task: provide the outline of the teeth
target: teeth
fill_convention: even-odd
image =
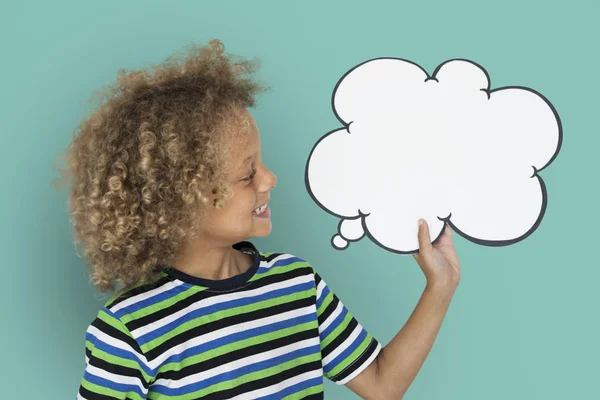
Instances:
[[[268,204],[264,204],[264,205],[254,210],[253,213],[258,215],[259,214],[260,214],[266,210]]]

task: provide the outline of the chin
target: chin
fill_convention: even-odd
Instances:
[[[257,237],[265,237],[270,235],[271,231],[271,229],[267,230],[269,231],[263,231],[259,232],[254,236]]]
[[[257,229],[255,232],[254,237],[264,237],[269,236],[272,230],[270,223],[268,229],[266,227],[261,229]]]

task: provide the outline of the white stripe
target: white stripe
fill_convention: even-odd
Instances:
[[[180,388],[187,385],[199,382],[229,371],[233,371],[249,365],[264,361],[308,347],[319,345],[319,339],[315,337],[291,344],[286,346],[232,361],[228,363],[211,369],[187,376],[179,380],[171,380],[159,379],[154,382],[158,385],[164,385],[170,388]]]
[[[126,307],[147,299],[166,291],[170,290],[181,285],[185,285],[185,282],[175,279],[159,287],[140,294],[127,299],[110,308],[111,311],[115,313],[122,309]],[[276,262],[280,260],[288,258],[292,258],[294,256],[287,254],[282,254],[282,255],[274,259],[269,262],[261,262],[260,267],[264,267],[269,268]]]
[[[352,373],[345,378],[339,381],[335,382],[335,383],[339,385],[343,385],[347,383],[359,374],[371,364],[381,351],[381,345],[382,344],[378,343],[376,348],[372,355],[357,369]]]
[[[331,325],[336,318],[340,315],[343,310],[343,305],[340,300],[338,303],[335,309],[323,323],[323,324],[319,325],[319,332],[320,334]]]
[[[175,279],[159,287],[140,294],[127,299],[120,303],[119,303],[112,307],[110,307],[111,312],[115,313],[124,308],[130,306],[134,304],[148,299],[159,294],[172,289],[179,286],[187,284],[181,280]],[[261,267],[269,268],[276,262],[283,259],[287,256],[287,258],[291,258],[294,256],[288,254],[284,254],[274,259],[269,262],[261,262]],[[136,337],[142,336],[141,334]]]
[[[285,253],[278,256],[267,262],[268,261],[261,261],[261,263],[259,266],[260,268],[264,268],[268,269],[272,268],[275,263],[279,261],[287,260],[293,258],[299,258],[289,254]],[[279,267],[284,267],[289,265],[290,264],[286,265],[278,266]]]
[[[112,346],[126,351],[134,354],[141,364],[147,365],[144,355],[141,355],[128,344],[111,336],[106,334],[91,324],[88,329],[88,332],[99,339],[100,341]]]
[[[234,333],[242,332],[286,320],[293,319],[310,314],[314,314],[314,306],[308,306],[300,309],[297,309],[271,316],[268,316],[260,319],[226,327],[191,339],[176,346],[163,353],[155,359],[149,362],[151,368],[156,369],[170,357],[174,355],[179,355],[187,349],[197,346]]]
[[[82,396],[82,395],[78,393],[77,396],[77,400],[88,400]]]
[[[152,323],[138,328],[130,332],[136,339],[163,327],[187,314],[194,312],[196,310],[234,300],[242,299],[260,295],[276,290],[281,289],[310,281],[311,277],[307,275],[288,280],[282,282],[278,282],[252,290],[211,297],[194,303],[183,309],[175,313],[168,315],[163,318]]]
[[[170,290],[174,288],[185,284],[185,282],[175,279],[159,287],[137,295],[131,297],[121,302],[110,308],[111,311],[115,313],[124,308],[134,304],[152,297],[166,291]],[[296,257],[290,254],[283,254],[279,256],[268,262],[261,262],[260,266],[268,269],[272,267],[274,263],[283,260]]]
[[[326,286],[326,284],[322,278],[321,281],[318,286],[317,289],[316,296],[317,304],[320,300],[320,298],[324,289]]]
[[[361,332],[364,329],[358,324],[347,339],[344,342],[337,346],[337,348],[326,357],[322,361],[324,367],[330,363],[334,359],[347,348],[351,345]]]
[[[174,280],[164,284],[159,287],[137,295],[131,297],[119,303],[114,306],[110,307],[110,312],[116,313],[120,310],[127,307],[139,302],[146,300],[161,293],[165,292],[179,286],[183,284],[184,282],[178,280]]]
[[[281,391],[289,387],[301,382],[313,379],[314,378],[322,377],[322,369],[311,371],[295,376],[275,385],[266,388],[258,389],[254,391],[242,394],[232,398],[229,400],[254,399],[273,394]]]
[[[143,386],[139,379],[133,377],[121,375],[117,375],[91,365],[87,365],[86,372],[98,377],[105,379],[114,383],[122,384],[131,385],[137,386],[143,393],[147,393],[148,390]]]

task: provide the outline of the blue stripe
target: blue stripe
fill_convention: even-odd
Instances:
[[[304,356],[320,352],[320,345],[318,344],[313,346],[301,349],[266,360],[247,365],[231,371],[227,371],[223,373],[204,380],[177,388],[172,388],[162,385],[152,385],[153,392],[169,396],[179,396],[199,391],[218,383],[237,379],[245,375],[270,368]]]
[[[366,330],[363,329],[351,345],[350,345],[335,358],[328,363],[324,368],[324,373],[328,373],[339,364],[345,360],[348,356],[358,348],[365,338],[367,334]],[[351,360],[352,362],[355,360]]]
[[[125,315],[130,314],[148,306],[154,305],[179,294],[189,289],[189,285],[182,284],[166,291],[164,291],[148,298],[125,307],[113,313],[117,318],[121,318]]]
[[[311,289],[313,286],[312,282],[307,282],[292,286],[275,290],[252,297],[236,299],[216,304],[201,308],[185,314],[179,318],[164,326],[154,330],[138,338],[137,341],[141,346],[176,329],[181,325],[189,321],[225,310],[237,307],[245,307],[258,302],[275,298]]]
[[[325,340],[330,333],[334,330],[342,323],[348,312],[346,306],[342,307],[342,311],[340,313],[328,327],[323,331],[320,334],[321,341],[325,341]]]
[[[321,305],[327,296],[330,292],[330,291],[326,283],[321,293],[321,295],[317,300],[316,304],[317,310],[321,307]]]
[[[257,273],[262,274],[266,273],[267,272],[271,269],[276,267],[285,266],[289,265],[296,262],[304,262],[306,261],[302,259],[297,257],[289,257],[291,258],[277,260],[276,262],[271,265],[267,267],[262,267],[262,266],[258,268]]]
[[[205,352],[210,351],[225,345],[231,345],[238,341],[283,329],[302,324],[307,322],[314,321],[314,314],[309,314],[302,316],[293,318],[268,325],[240,332],[237,332],[227,336],[216,339],[212,341],[195,346],[187,349],[182,353],[170,356],[163,364],[175,363],[179,363],[188,358]]]
[[[308,314],[299,317],[286,320],[260,327],[240,332],[237,332],[194,347],[188,348],[182,353],[172,355],[161,364],[164,365],[171,363],[179,363],[188,358],[223,346],[232,344],[238,341],[298,325],[308,322],[314,321],[314,314]],[[89,333],[86,333],[86,339],[93,343],[96,348],[114,356],[134,361],[148,376],[156,376],[160,367],[152,369],[140,361],[136,355],[128,351],[113,346],[106,343]]]
[[[125,307],[114,313],[117,318],[121,318],[123,316],[137,311],[143,308],[160,302],[176,295],[189,289],[189,285],[183,284],[163,292],[144,300]],[[259,267],[258,272],[263,273],[274,267],[285,266],[297,262],[303,262],[305,261],[297,257],[292,257],[290,258],[276,261],[272,266],[267,268],[263,267]]]
[[[262,397],[256,400],[279,400],[286,396],[305,390],[311,387],[323,384],[323,380],[322,376],[320,377],[314,378],[301,382],[270,395]]]
[[[95,384],[102,387],[111,389],[123,394],[134,392],[140,395],[140,397],[145,398],[146,396],[138,386],[134,385],[125,384],[117,383],[107,379],[96,376],[85,370],[84,375],[84,379],[90,383]]]
[[[133,361],[147,374],[151,376],[155,376],[155,371],[148,367],[145,363],[141,362],[139,358],[133,353],[113,346],[103,341],[91,333],[87,332],[86,335],[86,340],[89,340],[97,349],[105,352],[111,355],[125,359]],[[93,356],[93,350],[92,353]]]

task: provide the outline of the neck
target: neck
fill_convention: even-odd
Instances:
[[[249,256],[234,249],[229,245],[209,243],[201,239],[196,239],[187,242],[182,246],[177,256],[174,264],[174,268],[192,276],[205,279],[216,280],[223,280],[245,272],[251,264],[251,260]]]

